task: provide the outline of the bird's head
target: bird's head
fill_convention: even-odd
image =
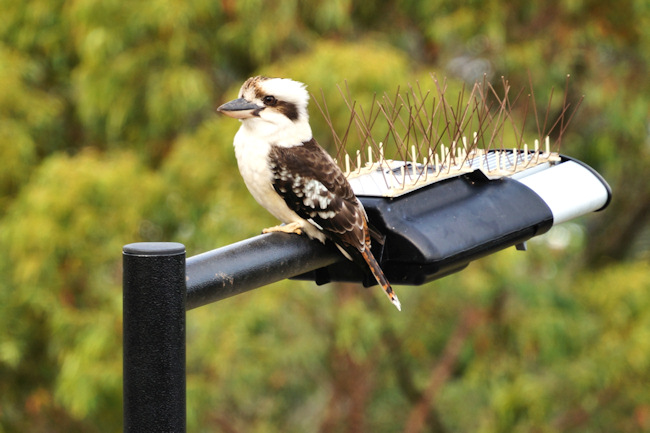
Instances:
[[[262,76],[256,76],[248,79],[241,87],[238,98],[224,104],[217,108],[218,111],[230,117],[239,119],[246,125],[252,128],[274,131],[304,129],[305,124],[308,128],[308,115],[307,108],[309,96],[304,84],[290,79],[280,78],[270,78]]]

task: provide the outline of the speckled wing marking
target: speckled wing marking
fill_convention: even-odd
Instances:
[[[285,147],[273,146],[269,155],[269,162],[273,176],[273,187],[291,209],[304,219],[310,220],[320,227],[329,238],[343,247],[352,247],[358,251],[363,251],[366,247],[367,230],[365,213],[343,173],[328,154],[312,139],[301,146]]]

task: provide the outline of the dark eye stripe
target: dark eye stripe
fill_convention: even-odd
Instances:
[[[298,120],[298,110],[295,104],[289,102],[283,101],[277,101],[276,109],[283,114],[288,118],[293,121]]]

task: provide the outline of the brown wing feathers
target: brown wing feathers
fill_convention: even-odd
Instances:
[[[355,195],[344,175],[328,154],[313,139],[303,145],[290,148],[273,147],[270,156],[270,164],[274,174],[273,187],[283,198],[289,207],[303,218],[314,221],[334,241],[345,246],[353,246],[357,251],[365,247],[365,218]]]
[[[371,240],[364,209],[356,197],[350,185],[342,172],[327,153],[313,139],[300,146],[286,148],[274,146],[269,156],[272,170],[274,175],[273,186],[290,208],[303,218],[312,221],[322,229],[326,236],[347,251],[354,259],[366,264],[393,304],[400,310],[400,304],[378,263],[370,250]]]

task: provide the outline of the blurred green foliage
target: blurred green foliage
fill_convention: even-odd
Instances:
[[[188,313],[188,424],[192,432],[509,431],[650,431],[650,185],[647,181],[650,146],[650,5],[646,0],[529,2],[471,1],[355,1],[163,0],[140,2],[77,0],[0,1],[0,247],[0,329],[0,432],[116,432],[121,430],[121,245],[138,241],[181,241],[192,255],[251,236],[275,222],[250,198],[238,174],[231,145],[238,123],[218,117],[212,108],[234,96],[243,79],[254,74],[291,77],[305,82],[319,103],[324,95],[337,128],[344,129],[349,116],[339,90],[350,93],[365,110],[374,97],[416,82],[431,87],[430,72],[459,82],[484,77],[497,84],[503,75],[516,87],[527,86],[530,72],[540,113],[554,87],[557,102],[570,73],[569,99],[586,98],[563,140],[562,152],[580,158],[602,172],[614,188],[614,200],[605,212],[562,225],[530,243],[529,253],[505,251],[474,263],[465,271],[421,287],[397,287],[405,312],[397,314],[378,291],[354,286],[283,282]],[[309,109],[316,137],[332,151],[331,133],[314,103]],[[423,430],[410,423],[421,405],[426,414]]]

